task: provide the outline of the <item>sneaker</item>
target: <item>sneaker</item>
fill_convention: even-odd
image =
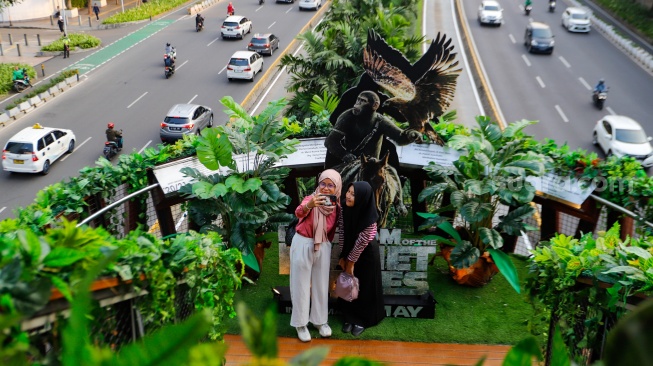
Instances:
[[[303,327],[296,327],[298,338],[303,342],[307,342],[311,341],[311,336],[306,326],[301,326]]]
[[[319,331],[320,336],[326,338],[331,336],[332,335],[332,331],[330,327],[326,322],[325,324],[319,325],[315,325],[315,326]]]

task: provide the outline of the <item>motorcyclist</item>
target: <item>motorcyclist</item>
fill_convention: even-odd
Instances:
[[[107,126],[108,127],[106,131],[105,130],[107,141],[111,141],[116,143],[118,147],[119,150],[122,149],[123,142],[122,135],[122,130],[115,130],[114,127],[115,127],[114,123],[110,122],[109,122]]]
[[[175,62],[174,58],[166,54],[165,56],[164,54],[164,63],[166,67],[170,67],[174,73],[175,69]]]
[[[524,8],[525,7],[527,7],[532,5],[532,1],[530,0],[525,0]]]
[[[201,16],[202,15],[198,13],[195,19],[196,21],[196,26],[200,25],[198,24],[203,24],[204,20],[205,19]]]
[[[233,15],[235,11],[234,7],[233,6],[232,2],[229,2],[227,9],[228,15]]]
[[[607,86],[605,84],[605,80],[602,78],[601,78],[598,83],[595,87],[594,89],[594,93],[601,93],[607,90]]]
[[[20,80],[21,80],[25,81],[28,85],[33,86],[30,82],[29,77],[26,73],[24,69],[22,69],[17,66],[14,67],[13,76],[13,81]]]

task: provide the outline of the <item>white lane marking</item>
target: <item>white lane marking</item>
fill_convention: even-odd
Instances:
[[[512,34],[509,34],[509,38],[514,45],[516,43],[516,39],[514,38]]]
[[[531,66],[531,64],[528,59],[526,55],[524,54],[522,54],[522,58],[526,65],[529,67]]]
[[[149,93],[147,92],[145,92],[135,100],[129,105],[126,107],[129,108],[136,103],[147,94]]]
[[[563,58],[565,57],[559,56],[559,60],[568,68],[569,68],[572,66],[566,61],[567,60]]]
[[[219,40],[220,40],[221,37],[219,37],[215,39],[214,40],[207,44],[207,47],[214,43],[215,42]]]
[[[139,155],[141,153],[151,144],[152,140],[150,140],[138,151]]]
[[[557,110],[561,117],[564,122],[569,122],[568,118],[566,116],[559,105],[555,105],[555,109]]]
[[[198,95],[195,95],[194,97],[189,100],[187,104],[191,104],[193,101],[194,100],[196,99]]]
[[[545,85],[542,79],[538,76],[537,75],[536,79],[542,88],[545,88]]]
[[[606,111],[607,109],[608,111],[611,115],[616,115],[616,112],[610,107],[606,107]]]
[[[72,153],[68,154],[61,159],[61,161],[64,161],[75,152],[78,150],[92,138],[93,137],[89,137],[80,144],[76,146]]]
[[[286,12],[286,14],[287,14],[295,8],[293,7],[289,8]]]
[[[218,74],[220,74],[225,70],[227,66],[225,65],[220,71]]]
[[[4,206],[6,207],[2,207],[0,210],[0,214],[1,213],[8,207]]]
[[[272,28],[272,25],[273,27],[276,23],[276,21],[272,23],[268,28],[268,29]]]
[[[592,87],[581,77],[579,77],[579,80],[587,90],[592,90]]]
[[[188,60],[186,60],[186,61],[182,63],[182,64],[177,67],[176,68],[176,69],[180,69],[182,67],[187,63],[188,63]]]
[[[177,22],[178,21],[182,20],[188,17],[187,13],[186,15],[184,15],[179,18],[178,18]]]

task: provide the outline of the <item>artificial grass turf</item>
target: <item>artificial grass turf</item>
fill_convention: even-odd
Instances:
[[[435,319],[385,318],[379,325],[369,328],[356,339],[403,341],[437,343],[486,344],[515,344],[530,335],[527,324],[534,314],[533,308],[526,300],[526,295],[516,293],[501,274],[496,275],[489,284],[481,288],[471,288],[458,285],[450,278],[446,263],[442,257],[437,257],[434,265],[428,267],[428,278],[429,286],[437,301]],[[262,274],[255,284],[245,283],[236,295],[236,302],[243,301],[257,314],[262,315],[267,307],[274,303],[271,287],[289,285],[289,275],[278,275],[278,246],[274,242],[270,249],[266,250]],[[296,337],[296,330],[289,325],[290,314],[277,314],[278,337]],[[343,334],[340,330],[342,323],[338,315],[329,315],[329,323],[333,330],[332,339],[355,339],[351,334]],[[521,284],[527,274],[527,260],[517,256],[511,256],[519,273]],[[227,321],[227,334],[240,334],[237,318]],[[309,326],[312,336],[319,337],[316,328]]]

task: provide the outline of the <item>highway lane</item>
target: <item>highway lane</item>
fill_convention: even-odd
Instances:
[[[12,208],[29,204],[39,189],[76,174],[82,166],[92,166],[100,155],[105,139],[104,132],[107,122],[112,121],[125,133],[125,152],[142,150],[146,146],[155,146],[160,142],[158,127],[169,108],[176,103],[194,103],[207,105],[213,109],[216,124],[225,119],[219,99],[228,94],[241,102],[255,84],[246,81],[228,83],[224,69],[233,51],[245,49],[251,34],[243,40],[221,40],[219,27],[224,19],[225,6],[217,5],[201,13],[206,19],[205,29],[197,34],[194,29],[194,18],[185,15],[185,9],[172,13],[164,18],[173,22],[114,58],[109,62],[82,76],[83,82],[55,99],[54,103],[46,104],[0,132],[0,144],[4,145],[7,139],[21,129],[38,122],[44,125],[72,129],[76,134],[78,146],[74,153],[55,163],[48,176],[0,173],[0,185],[6,193],[0,196],[0,219],[12,216]],[[254,1],[250,3],[236,3],[236,12],[252,19],[254,32],[273,32],[281,37],[280,49],[285,48],[302,27],[314,16],[315,12],[300,12],[296,6],[270,3],[259,7]],[[166,41],[178,48],[177,73],[167,81],[163,74],[163,54]],[[279,56],[280,52],[265,58],[264,70]]]
[[[479,53],[505,118],[509,122],[524,119],[540,120],[538,124],[527,129],[538,139],[552,138],[559,143],[567,141],[572,148],[582,148],[598,152],[591,144],[591,132],[597,120],[607,114],[624,114],[638,120],[649,134],[653,134],[653,121],[650,117],[653,110],[649,99],[653,89],[653,77],[642,69],[595,30],[587,34],[569,33],[561,27],[561,14],[569,4],[559,0],[555,13],[547,13],[545,3],[536,5],[529,18],[523,14],[521,0],[500,1],[504,9],[504,24],[500,27],[481,27],[477,21],[477,2],[465,2],[464,9]],[[549,24],[555,34],[555,48],[552,55],[529,54],[523,44],[523,37],[526,26],[531,19]],[[591,103],[591,91],[599,78],[605,78],[610,90],[605,110],[599,112]]]

